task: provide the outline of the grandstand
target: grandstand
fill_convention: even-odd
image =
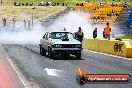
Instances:
[[[119,5],[112,6],[112,5],[105,4],[101,6],[96,4],[86,4],[88,5],[80,6],[76,6],[75,9],[78,10],[85,10],[89,13],[91,14],[91,23],[94,23],[92,24],[97,23],[101,24],[104,23],[109,22],[113,25],[115,29],[114,34],[117,34],[114,36],[122,38],[132,39],[132,9],[130,8],[129,8]]]
[[[132,9],[129,14],[128,18],[126,22],[127,25],[132,25]]]
[[[122,6],[117,6],[105,5],[101,6],[93,4],[87,4],[89,5],[81,6],[76,6],[75,9],[78,10],[84,10],[89,11],[87,12],[91,14],[91,20],[92,18],[94,23],[95,22],[94,19],[95,19],[97,23],[107,23],[105,22],[115,23],[117,19],[123,8]]]
[[[125,28],[123,29],[123,33],[128,35],[132,36],[132,10],[129,11],[129,16],[128,16],[126,21],[125,22]]]

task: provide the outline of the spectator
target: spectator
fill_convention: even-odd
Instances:
[[[103,6],[105,4],[101,3],[100,2],[100,6]]]
[[[66,31],[66,28],[64,28],[64,31]]]
[[[97,21],[97,17],[93,16],[93,22],[96,23]]]
[[[81,2],[80,6],[84,6],[83,2],[82,4]]]
[[[112,6],[116,6],[113,2],[111,5]]]
[[[79,6],[78,2],[76,5],[77,6]]]
[[[103,38],[105,38],[105,29],[103,32]]]
[[[113,8],[111,13],[115,13],[114,12]]]
[[[82,43],[84,35],[84,33],[82,31],[81,27],[77,28],[79,29],[77,33],[76,31],[76,35],[75,33],[76,36],[76,39]]]
[[[13,23],[13,27],[15,27],[15,26],[16,21],[14,17],[12,21]]]
[[[3,20],[3,27],[6,27],[6,19],[5,18],[1,19]]]
[[[99,15],[97,18],[98,19],[100,19]]]
[[[28,27],[30,30],[31,23],[30,19],[29,21],[28,19]]]
[[[57,6],[59,6],[59,3],[57,3]]]
[[[62,6],[65,6],[64,2],[63,4],[62,2]]]
[[[114,15],[119,16],[119,14],[117,13]]]
[[[26,28],[26,20],[22,21],[24,22],[24,28]]]
[[[108,22],[105,24],[107,25],[104,29],[105,39],[109,38],[107,39],[110,40],[111,27],[110,27]]]
[[[123,6],[123,7],[127,8],[127,4],[126,2]]]
[[[96,10],[96,7],[94,7],[93,10]]]
[[[95,28],[93,32],[93,38],[95,39],[97,36],[97,28]]]
[[[47,6],[51,5],[47,2],[46,5]]]
[[[30,3],[30,6],[33,6],[33,3]]]

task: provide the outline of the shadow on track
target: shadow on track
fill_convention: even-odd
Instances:
[[[75,56],[71,55],[69,57],[61,56],[63,55],[58,55],[53,58],[51,59],[56,60],[86,60],[84,59],[80,58],[82,59],[77,59]],[[47,55],[46,57],[48,57],[50,59]]]

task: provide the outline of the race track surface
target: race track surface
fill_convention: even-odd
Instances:
[[[132,75],[132,60],[119,59],[119,58],[108,56],[100,54],[94,53],[87,51],[82,50],[82,59],[80,60],[75,59],[75,57],[74,56],[70,56],[72,57],[66,59],[59,57],[58,56],[57,60],[50,59],[47,57],[41,56],[39,53],[39,46],[37,45],[12,45],[14,44],[10,45],[9,44],[7,45],[2,45],[5,50],[11,59],[23,75],[27,80],[32,87],[33,88],[132,88],[132,83],[128,84],[88,84],[81,86],[76,82],[76,72],[77,68],[81,66],[82,67],[85,69],[88,74],[128,74]]]

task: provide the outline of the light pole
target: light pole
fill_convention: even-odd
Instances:
[[[33,25],[33,12],[32,14],[32,27]]]
[[[35,8],[35,7],[33,7],[32,10],[32,27],[34,23],[33,13]]]

